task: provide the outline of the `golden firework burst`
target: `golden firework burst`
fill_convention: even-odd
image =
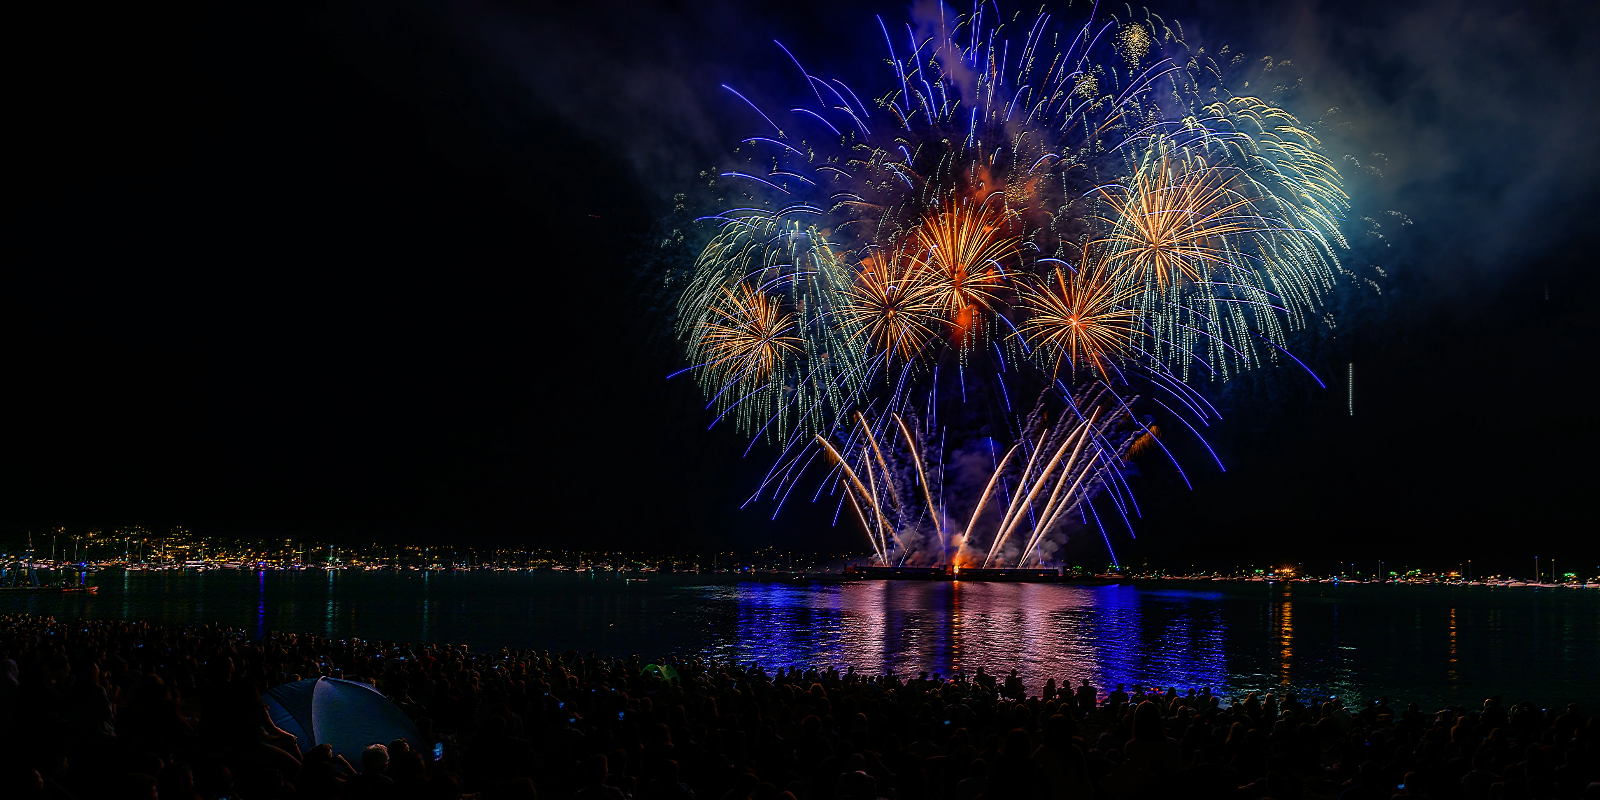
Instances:
[[[1151,281],[1162,291],[1183,281],[1200,282],[1216,268],[1229,263],[1234,247],[1228,239],[1260,229],[1260,225],[1249,212],[1250,200],[1230,188],[1226,171],[1202,164],[1187,166],[1164,159],[1135,175],[1130,186],[1101,188],[1101,196],[1109,203],[1112,213],[1102,219],[1110,226],[1107,236],[1090,244],[1105,248],[1107,266],[1133,285]]]
[[[928,281],[933,286],[937,307],[958,339],[964,339],[971,330],[980,311],[990,312],[998,301],[997,293],[1004,284],[1005,272],[1003,264],[1017,257],[1020,238],[1001,235],[1004,219],[1002,210],[986,202],[966,202],[954,201],[925,217],[914,233],[921,254],[912,262],[928,273]]]
[[[779,299],[740,283],[734,287],[725,287],[700,328],[699,342],[700,358],[717,384],[736,383],[753,386],[769,379],[777,372],[784,358],[802,354],[802,341],[792,335],[794,331],[793,315],[782,310]]]
[[[1134,341],[1133,314],[1125,305],[1136,291],[1130,288],[1119,288],[1114,277],[1104,267],[1087,265],[1071,275],[1060,269],[1038,281],[1025,282],[1020,292],[1022,305],[1029,311],[1019,331],[1033,350],[1052,363],[1053,372],[1059,373],[1064,360],[1073,371],[1081,364],[1106,375],[1108,361],[1126,349]]]
[[[932,273],[916,260],[890,253],[870,255],[863,260],[856,282],[846,293],[849,303],[839,310],[839,316],[853,339],[863,340],[876,351],[889,353],[905,360],[913,359],[935,335],[939,319],[938,287],[930,279]]]
[[[1152,43],[1150,34],[1141,23],[1132,23],[1122,26],[1115,36],[1115,48],[1130,66],[1137,67],[1149,54]]]

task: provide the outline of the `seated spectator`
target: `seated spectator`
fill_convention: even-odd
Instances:
[[[1076,702],[1079,709],[1085,712],[1093,710],[1096,706],[1098,701],[1098,696],[1097,691],[1085,677],[1077,689],[1075,695]]]
[[[1493,795],[1493,788],[1501,783],[1501,776],[1491,769],[1492,760],[1487,753],[1475,756],[1472,760],[1472,769],[1461,778],[1460,783],[1462,795],[1465,800],[1489,800]]]
[[[1426,797],[1427,793],[1422,785],[1423,776],[1417,772],[1406,772],[1402,782],[1397,788],[1396,793],[1392,795],[1391,800],[1397,800],[1401,798],[1411,798]]]
[[[1016,669],[1012,669],[1004,681],[1003,688],[1001,694],[1005,697],[1014,701],[1020,701],[1025,699],[1025,689]]]

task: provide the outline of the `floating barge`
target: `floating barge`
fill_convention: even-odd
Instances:
[[[1062,578],[1060,568],[976,568],[947,565],[930,567],[878,566],[851,564],[845,568],[845,578],[887,580],[1018,582],[1059,582]]]
[[[891,566],[877,566],[850,564],[845,569],[845,577],[891,580],[923,580],[944,581],[953,580],[953,569],[950,565],[929,567]]]
[[[962,581],[1023,582],[1060,582],[1062,572],[1057,568],[969,568],[963,567],[956,570],[954,579]]]

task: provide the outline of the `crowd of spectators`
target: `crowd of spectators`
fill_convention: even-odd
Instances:
[[[658,662],[533,651],[470,652],[465,646],[413,645],[279,633],[255,641],[237,630],[7,616],[0,623],[0,798],[276,799],[285,798],[551,798],[665,800],[975,800],[1177,797],[1380,800],[1402,797],[1520,800],[1600,798],[1600,730],[1576,708],[1548,709],[1490,699],[1480,708],[1398,709],[1385,698],[1348,706],[1336,699],[1252,694],[1227,701],[1205,689],[1046,684],[1031,694],[1016,674],[899,675],[669,658]],[[354,763],[277,728],[260,697],[271,686],[320,675],[368,683],[384,693],[414,721],[421,741],[375,742]]]

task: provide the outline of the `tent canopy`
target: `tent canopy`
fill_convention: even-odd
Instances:
[[[653,663],[645,665],[642,669],[643,672],[652,673],[665,680],[677,679],[679,676],[678,672],[672,667],[668,665],[658,665]]]
[[[361,751],[370,744],[387,743],[404,737],[416,747],[422,747],[420,733],[401,710],[370,685],[324,677],[280,685],[263,694],[263,699],[275,724],[296,736],[302,754],[320,744],[329,744],[335,752],[359,768]]]

